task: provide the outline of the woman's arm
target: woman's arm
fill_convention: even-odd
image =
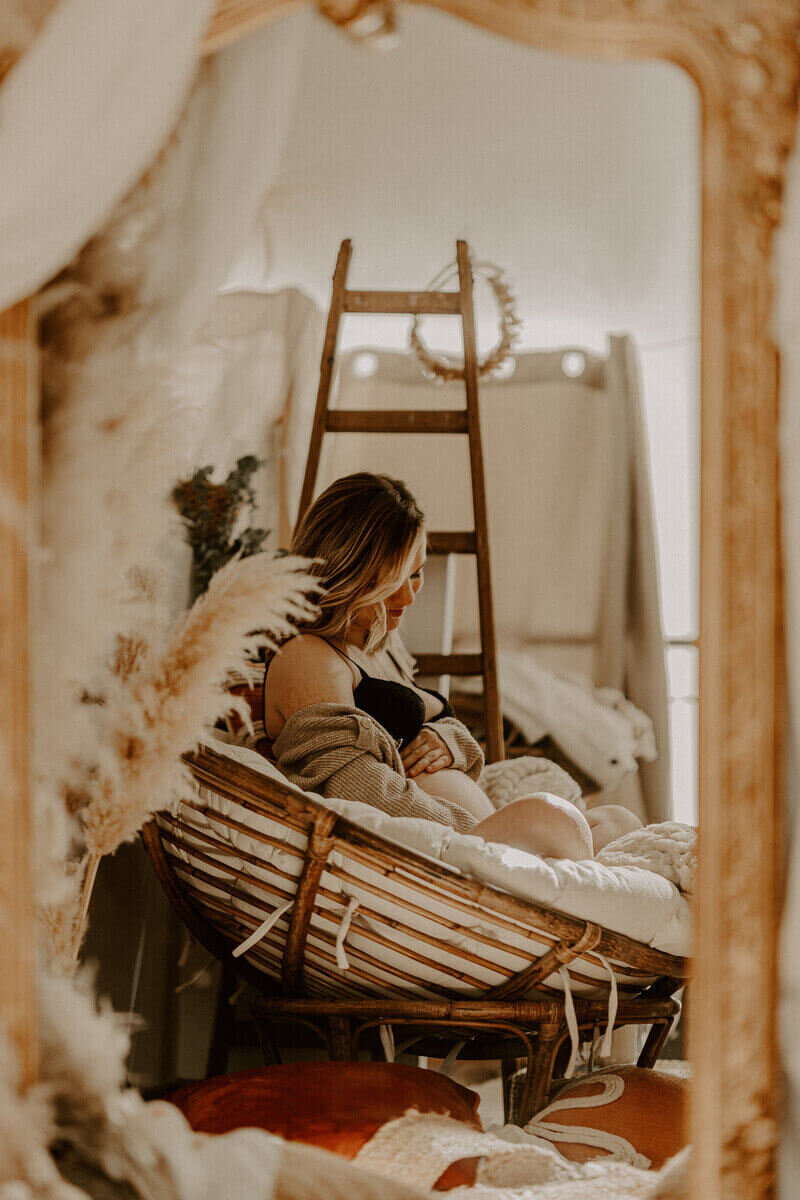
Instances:
[[[312,705],[296,712],[287,722],[273,745],[277,766],[290,781],[305,790],[371,805],[393,816],[420,817],[436,821],[460,832],[469,832],[477,819],[458,803],[429,795],[404,775],[396,747],[386,730],[370,716],[353,707],[351,698],[350,704],[325,703]]]
[[[407,775],[413,777],[422,773],[434,773],[447,768],[458,770],[477,781],[483,769],[484,763],[483,751],[464,724],[455,717],[438,717],[424,724],[419,735],[404,748],[401,755],[402,762]]]
[[[355,754],[340,767],[332,772],[319,790],[324,795],[368,804],[394,817],[411,817],[431,820],[449,827],[460,833],[469,833],[477,823],[476,818],[463,807],[455,802],[432,795],[422,789],[410,778],[405,777],[370,753]]]
[[[477,782],[483,769],[485,760],[483,752],[480,746],[463,723],[454,716],[442,716],[423,727],[429,728],[439,735],[452,756],[452,767],[461,771]]]

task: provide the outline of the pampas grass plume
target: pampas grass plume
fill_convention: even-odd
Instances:
[[[122,842],[132,839],[154,812],[173,806],[186,791],[188,776],[181,756],[199,745],[206,729],[227,713],[235,712],[248,724],[250,719],[246,704],[225,691],[226,678],[246,667],[247,656],[263,645],[273,647],[293,631],[295,622],[308,619],[315,611],[307,596],[319,587],[307,572],[308,561],[294,557],[273,558],[267,553],[232,561],[215,575],[209,587],[161,645],[150,645],[130,676],[116,681],[108,695],[101,719],[101,758],[89,788],[90,800],[81,815],[89,854],[112,854]]]

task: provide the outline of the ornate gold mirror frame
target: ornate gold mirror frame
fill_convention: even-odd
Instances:
[[[794,138],[800,60],[797,41],[800,11],[792,0],[434,0],[437,8],[539,49],[596,57],[670,59],[689,73],[699,89],[702,108],[702,412],[700,800],[702,841],[690,1038],[696,1074],[691,1117],[695,1150],[693,1196],[703,1200],[755,1200],[772,1195],[779,1105],[776,1042],[776,949],[780,907],[781,614],[777,453],[777,354],[770,338],[772,237],[780,220],[785,163]],[[0,732],[8,766],[0,809],[0,903],[14,920],[0,932],[8,953],[0,978],[0,1014],[14,1030],[30,1078],[35,1077],[32,923],[25,869],[30,838],[28,763],[19,733],[26,711],[28,634],[27,565],[21,539],[6,524],[0,527],[0,652],[15,667],[0,678]],[[36,383],[30,306],[24,303],[0,318],[0,479],[25,507],[30,492],[25,447]],[[224,0],[210,28],[203,50],[208,53],[294,6],[293,0]],[[362,1],[342,19],[370,7]]]

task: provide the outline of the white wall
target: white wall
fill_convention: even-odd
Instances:
[[[453,255],[455,237],[466,236],[478,258],[494,260],[508,270],[524,325],[521,345],[533,348],[577,344],[605,352],[607,332],[630,332],[640,349],[648,426],[655,447],[654,485],[659,521],[662,575],[688,581],[665,592],[665,617],[670,634],[696,633],[697,425],[699,342],[699,103],[694,84],[670,63],[603,63],[534,51],[428,9],[403,9],[400,44],[386,53],[358,48],[323,20],[311,18],[299,96],[276,188],[265,198],[262,232],[254,233],[231,278],[236,284],[273,289],[298,285],[326,309],[333,266],[341,237],[354,238],[353,286],[422,287]],[[408,324],[404,319],[348,317],[342,329],[340,348],[369,344],[405,346]],[[423,337],[433,345],[456,347],[456,322],[436,317],[423,324]],[[483,346],[497,338],[492,298],[482,289],[476,299]]]
[[[600,63],[534,51],[428,9],[403,9],[400,45],[387,53],[361,50],[320,19],[312,21],[294,118],[276,186],[263,206],[267,241],[254,241],[236,275],[271,288],[298,284],[326,307],[330,279],[340,238],[352,235],[356,249],[352,276],[356,286],[422,286],[453,254],[455,237],[467,236],[477,256],[505,265],[516,284],[528,347],[580,341],[602,350],[607,329],[632,331],[642,344],[671,342],[696,333],[698,326],[697,250],[699,237],[698,106],[694,85],[678,68],[666,63]]]

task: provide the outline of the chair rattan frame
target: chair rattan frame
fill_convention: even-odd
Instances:
[[[196,783],[248,811],[287,826],[306,837],[306,850],[289,849],[302,859],[286,937],[273,929],[267,950],[256,949],[280,980],[272,979],[246,958],[232,958],[232,950],[260,922],[225,902],[205,900],[190,884],[209,880],[232,900],[242,899],[248,854],[236,849],[237,866],[225,867],[224,858],[232,856],[229,844],[216,859],[211,838],[191,831],[193,863],[177,862],[173,851],[188,829],[179,814],[162,814],[145,827],[142,838],[165,892],[187,928],[206,949],[257,992],[256,1015],[271,1025],[298,1021],[314,1026],[332,1058],[355,1059],[365,1035],[377,1025],[397,1026],[452,1040],[475,1039],[471,1057],[524,1058],[526,1069],[517,1119],[524,1123],[549,1100],[557,1057],[568,1036],[563,995],[543,989],[545,980],[563,965],[585,982],[580,966],[601,954],[624,970],[615,1027],[633,1024],[652,1026],[638,1063],[646,1068],[655,1064],[679,1005],[672,996],[688,980],[688,960],[655,949],[597,925],[521,899],[380,837],[273,779],[206,748],[185,758]],[[325,892],[320,882],[335,849],[372,868],[385,879],[401,878],[419,889],[421,899],[445,896],[448,909],[463,912],[467,929],[479,913],[514,930],[545,931],[551,945],[497,986],[485,987],[478,998],[463,999],[465,974],[453,972],[453,993],[421,999],[413,978],[396,969],[395,995],[386,997],[372,972],[380,961],[363,953],[349,978],[336,980],[337,997],[320,996],[307,969],[306,952],[312,919]],[[607,1020],[606,998],[575,997],[578,1025],[589,1036]],[[275,887],[260,883],[272,908],[282,900]],[[200,811],[208,811],[197,798],[185,802]],[[408,950],[404,952],[424,963],[431,958]],[[436,959],[437,970],[448,973],[448,965]],[[487,1039],[493,1042],[494,1053],[486,1053]],[[389,941],[374,933],[378,946]],[[273,1045],[269,1032],[261,1045]],[[258,904],[248,892],[247,904]]]

